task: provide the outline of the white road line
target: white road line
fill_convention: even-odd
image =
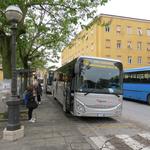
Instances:
[[[133,150],[137,150],[141,149],[145,147],[146,146],[142,144],[131,138],[130,136],[126,135],[116,135],[116,137],[121,139],[124,141],[122,142],[126,142],[124,143],[133,149]]]
[[[115,147],[113,145],[112,146],[110,142],[107,142],[109,139],[105,137],[101,136],[97,136],[99,137],[90,137],[90,138],[98,148],[102,148],[102,150],[115,150]]]
[[[145,133],[141,134],[137,134],[147,140],[150,140],[150,133]]]
[[[150,150],[150,147],[145,147],[147,148],[140,149],[143,150]]]

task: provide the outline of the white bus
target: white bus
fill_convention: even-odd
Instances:
[[[53,93],[54,98],[58,100],[62,104],[64,112],[69,112],[76,116],[102,117],[120,116],[122,111],[122,94],[123,74],[123,70],[122,63],[118,60],[86,56],[82,56],[77,58],[58,69],[54,72]]]

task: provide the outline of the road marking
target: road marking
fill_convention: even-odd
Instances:
[[[150,147],[145,147],[147,148],[143,148],[142,150],[150,150]]]
[[[90,138],[98,148],[100,148],[104,150],[115,150],[115,147],[112,145],[111,144],[109,141],[109,139],[103,136],[99,136],[97,137],[90,137]]]
[[[115,135],[116,137],[122,140],[124,141],[122,142],[126,142],[124,143],[133,149],[133,150],[137,150],[142,149],[146,146],[142,144],[131,138],[129,137],[131,136],[125,135]]]
[[[145,139],[150,140],[150,133],[144,133],[142,134],[137,134],[140,136],[144,138]]]
[[[133,150],[150,150],[150,145],[147,145],[147,147],[144,143],[143,145],[139,140],[139,142],[133,138],[128,135],[124,134],[120,135],[116,135],[112,136],[112,134],[110,138],[108,136],[106,137],[104,136],[90,137],[90,139],[99,149],[104,150],[113,150],[120,149],[120,146],[124,146],[124,149],[126,145],[128,148],[129,150],[129,148]],[[141,136],[141,138],[145,139],[145,141],[150,141],[150,133],[141,133],[140,135],[140,133],[136,135]]]
[[[98,125],[97,127],[104,128],[127,128],[134,127],[134,125],[128,123],[126,124],[111,124],[107,125],[107,124]]]

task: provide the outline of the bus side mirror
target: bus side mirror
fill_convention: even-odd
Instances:
[[[75,74],[79,74],[80,68],[80,67],[79,63],[76,63],[75,66],[74,70]]]

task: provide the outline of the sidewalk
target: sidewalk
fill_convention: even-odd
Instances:
[[[37,117],[37,121],[35,123],[31,123],[26,120],[27,121],[21,121],[21,124],[24,125],[25,129],[25,136],[22,138],[16,141],[12,142],[6,141],[2,139],[2,132],[5,126],[6,122],[0,122],[0,150],[91,150],[93,149],[89,143],[88,143],[84,134],[83,136],[79,130],[78,130],[77,126],[82,126],[80,120],[79,120],[75,117],[66,117],[63,112],[61,107],[58,102],[54,100],[51,96],[45,96],[45,94],[42,98],[42,104],[37,108],[33,114],[34,117]]]

